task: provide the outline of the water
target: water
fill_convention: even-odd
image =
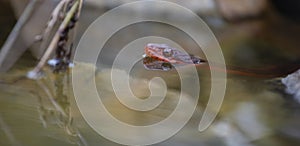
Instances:
[[[289,145],[297,143],[299,136],[299,109],[299,105],[288,95],[277,89],[282,87],[275,79],[271,80],[259,80],[253,81],[245,79],[231,77],[228,81],[226,94],[222,109],[211,127],[206,131],[201,133],[197,131],[198,122],[200,121],[202,111],[205,107],[207,101],[210,79],[205,79],[205,73],[201,81],[202,86],[202,91],[197,109],[192,118],[184,128],[177,135],[158,145],[251,145]],[[106,145],[117,145],[114,143],[110,142],[99,135],[92,130],[83,119],[74,100],[72,93],[70,81],[70,73],[53,75],[50,70],[46,70],[46,78],[38,81],[35,81],[20,77],[27,69],[22,70],[16,70],[1,76],[0,92],[1,96],[0,117],[1,134],[0,139],[1,145],[97,145],[101,144]],[[129,110],[119,103],[109,86],[111,84],[109,79],[110,73],[109,68],[97,71],[96,78],[97,88],[104,96],[103,100],[109,112],[120,120],[130,124],[139,125],[153,124],[163,119],[172,112],[178,101],[176,96],[178,87],[174,73],[158,73],[167,80],[167,84],[173,84],[173,89],[167,90],[170,95],[158,108],[151,112],[142,113]],[[140,97],[149,95],[149,91],[145,79],[135,78],[131,86],[136,95]],[[80,66],[84,72],[91,66],[85,64]],[[144,71],[134,71],[136,74]]]
[[[253,77],[245,77],[229,76],[225,98],[221,109],[215,121],[205,132],[200,133],[197,129],[203,111],[207,103],[210,90],[210,79],[209,72],[205,70],[198,70],[201,82],[201,93],[197,108],[188,124],[174,136],[158,145],[194,145],[227,146],[254,145],[258,146],[269,145],[279,146],[284,145],[299,145],[300,133],[300,106],[294,98],[284,92],[284,87],[277,78],[271,79],[257,79]],[[58,74],[53,74],[49,68],[45,68],[45,78],[35,81],[23,77],[27,71],[31,70],[35,63],[29,54],[25,54],[17,64],[10,72],[1,74],[0,79],[0,145],[43,145],[47,146],[60,145],[118,145],[97,134],[86,122],[79,111],[72,91],[71,76],[70,72]],[[150,71],[145,69],[141,60],[130,73],[132,78],[131,87],[135,95],[142,98],[148,97],[150,93],[147,85],[152,77],[159,76],[165,79],[169,89],[165,100],[154,110],[150,112],[136,112],[127,108],[118,101],[111,88],[110,74],[112,61],[121,48],[133,38],[142,37],[133,32],[145,31],[150,34],[162,34],[179,42],[189,52],[198,56],[203,54],[185,34],[165,25],[146,23],[142,25],[135,24],[119,32],[110,39],[104,49],[105,55],[99,58],[95,75],[95,81],[98,90],[103,96],[103,101],[108,111],[120,120],[133,125],[146,125],[155,123],[162,120],[172,113],[179,99],[180,82],[176,71]],[[299,43],[294,31],[284,32],[281,27],[271,25],[266,22],[250,22],[228,26],[223,30],[214,30],[220,40],[227,63],[251,67],[255,67],[278,63],[278,60],[285,62],[296,60],[300,52],[294,47]],[[81,63],[76,64],[83,73],[94,66]],[[185,95],[185,102],[193,101],[191,96]],[[110,131],[123,134],[135,139],[120,129],[120,131]],[[84,78],[88,82],[91,78]],[[273,32],[278,29],[280,33]],[[165,132],[161,130],[156,132]]]

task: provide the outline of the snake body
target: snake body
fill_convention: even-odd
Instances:
[[[244,76],[249,76],[253,77],[266,78],[282,77],[294,72],[300,68],[300,63],[291,64],[285,65],[279,65],[270,67],[258,68],[249,68],[234,66],[226,65],[226,69],[216,63],[208,63],[208,61],[197,56],[189,54],[182,50],[176,49],[178,48],[173,48],[165,44],[155,44],[151,43],[146,45],[145,50],[145,57],[143,61],[145,68],[152,70],[162,70],[166,71],[170,70],[174,67],[172,66],[194,65],[198,68],[215,69],[213,70],[221,71],[225,72],[229,74]]]

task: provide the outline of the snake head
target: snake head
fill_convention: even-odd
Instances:
[[[205,62],[205,61],[197,56],[188,54],[184,50],[180,50],[176,48],[173,48],[165,44],[158,44],[150,43],[146,45],[145,52],[146,56],[153,58],[153,59],[162,61],[170,63],[176,65],[195,64],[199,64]]]
[[[174,49],[165,44],[159,44],[149,43],[148,45],[147,43],[145,50],[145,54],[149,57],[153,58],[157,60],[165,61],[166,62],[175,63],[173,57],[174,56],[173,51]]]

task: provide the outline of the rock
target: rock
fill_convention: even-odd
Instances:
[[[286,87],[286,92],[294,96],[294,97],[300,104],[300,70],[296,71],[296,72],[289,75],[281,80],[282,82]]]
[[[228,20],[232,21],[251,17],[255,17],[261,14],[264,10],[267,5],[267,1],[265,0],[216,0],[216,2],[219,8],[218,8],[221,14],[224,17]]]

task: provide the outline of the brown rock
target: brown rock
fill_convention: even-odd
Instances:
[[[267,5],[267,0],[216,0],[216,3],[221,14],[224,17],[228,20],[236,20],[243,19],[251,17],[255,17],[258,16],[263,12]]]

